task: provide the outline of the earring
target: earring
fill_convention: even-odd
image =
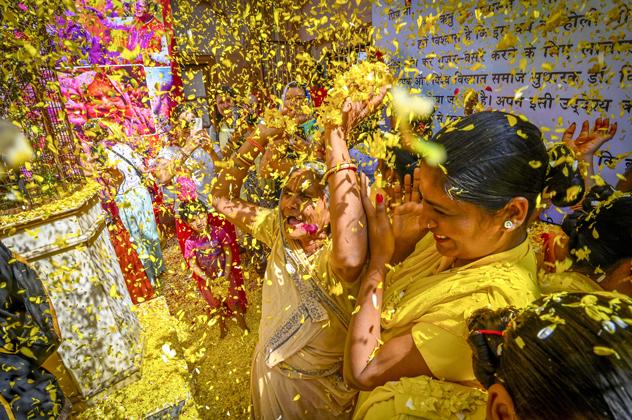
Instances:
[[[506,220],[504,223],[504,228],[507,229],[512,229],[514,227],[514,223],[510,220]]]

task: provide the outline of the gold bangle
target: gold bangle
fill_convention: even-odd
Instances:
[[[248,168],[252,166],[254,163],[254,161],[252,160],[247,159],[246,157],[240,154],[236,154],[235,158],[242,163]]]

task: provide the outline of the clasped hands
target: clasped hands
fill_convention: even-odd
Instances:
[[[395,265],[402,261],[414,251],[416,245],[428,232],[427,224],[424,217],[422,198],[419,187],[421,179],[421,171],[416,167],[412,179],[410,175],[405,175],[403,192],[399,184],[395,185],[388,196],[384,190],[377,192],[375,206],[371,199],[371,189],[365,176],[361,174],[361,193],[362,203],[367,217],[370,264],[376,266]]]

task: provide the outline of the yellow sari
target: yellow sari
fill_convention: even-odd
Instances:
[[[357,288],[349,288],[338,281],[330,266],[331,241],[327,241],[316,253],[307,256],[297,242],[285,238],[279,210],[260,209],[255,223],[251,226],[254,238],[270,246],[271,250],[262,288],[262,302],[259,340],[254,353],[251,372],[251,392],[255,418],[272,419],[310,418],[329,419],[349,418],[357,392],[347,387],[342,377],[342,363],[346,334],[353,306],[349,296],[356,296]]]
[[[414,252],[402,263],[389,272],[385,281],[382,318],[382,341],[387,342],[390,338],[411,332],[414,341],[434,377],[423,376],[392,381],[369,392],[361,392],[354,416],[355,419],[402,418],[413,417],[431,419],[466,418],[485,419],[486,393],[473,385],[476,381],[472,366],[472,354],[466,340],[468,335],[466,320],[477,308],[498,308],[511,305],[519,307],[525,306],[540,295],[536,275],[536,260],[527,240],[511,250],[485,257],[462,267],[451,268],[455,259],[441,256],[436,250],[433,237],[429,233],[418,243]]]

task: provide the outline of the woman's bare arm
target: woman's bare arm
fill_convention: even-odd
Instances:
[[[261,152],[257,145],[264,149],[271,138],[279,134],[279,130],[260,126],[251,134],[251,141],[245,141],[231,159],[223,163],[217,181],[213,187],[213,205],[217,211],[221,212],[228,220],[246,232],[251,233],[250,229],[257,215],[258,206],[239,199],[241,188],[251,166],[248,162],[252,162]]]
[[[359,188],[355,171],[344,170],[335,172],[329,176],[328,181],[330,192],[330,207],[333,251],[331,263],[337,275],[347,282],[355,282],[364,266],[367,255],[367,246],[366,219],[360,196]],[[339,127],[325,129],[324,137],[326,145],[326,160],[328,169],[351,161],[343,130]]]
[[[382,345],[381,326],[381,319],[383,292],[388,263],[392,258],[395,247],[395,237],[387,215],[382,195],[376,197],[377,205],[374,209],[364,186],[361,190],[363,207],[366,213],[369,233],[370,255],[369,267],[361,278],[360,289],[357,299],[358,309],[352,317],[347,336],[343,366],[345,380],[353,387],[364,390],[371,390],[391,380],[397,380],[405,376],[410,377],[424,375],[432,376],[431,372],[415,344],[410,331],[389,340]]]

